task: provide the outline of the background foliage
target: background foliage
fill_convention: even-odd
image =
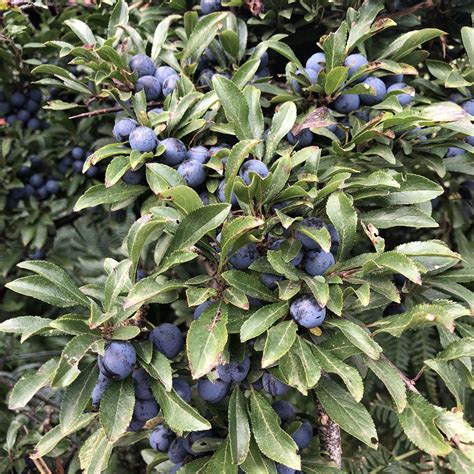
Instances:
[[[16,91],[34,97],[33,89],[42,89],[41,108],[21,121],[18,108],[1,113],[0,220],[0,324],[1,472],[174,472],[169,455],[152,449],[146,438],[162,423],[193,446],[177,472],[284,472],[282,464],[305,472],[472,472],[474,463],[472,419],[473,295],[473,158],[472,92],[474,60],[473,2],[223,1],[220,11],[202,16],[197,2],[181,0],[130,3],[114,0],[99,2],[10,2],[2,12],[0,39],[2,103],[10,103]],[[161,412],[136,426],[134,386],[131,377],[109,384],[98,409],[90,400],[98,376],[97,360],[111,341],[131,341]],[[171,94],[151,99],[137,90],[138,76],[128,65],[136,53],[147,53],[156,65],[170,65],[180,76]],[[178,138],[188,146],[217,147],[204,167],[206,180],[193,188],[167,159],[166,138]],[[403,73],[403,90],[411,102],[403,105],[399,92],[341,114],[337,103],[349,95],[368,93],[361,81],[365,74],[385,79]],[[197,382],[222,377],[217,367],[249,356],[251,364],[245,380],[233,383],[228,395],[216,404],[204,401]],[[114,137],[114,122],[126,116],[151,129],[162,143],[145,153]],[[325,275],[313,276],[291,262],[301,250],[302,236],[337,258]],[[300,294],[308,294],[328,312],[323,324],[310,330],[296,324],[288,308]],[[167,321],[186,333],[186,347],[176,357],[157,350],[149,340],[150,330]],[[331,420],[342,429],[342,465],[327,449],[320,428]],[[271,406],[276,398],[291,401],[298,416],[282,423]],[[325,52],[326,63],[314,80],[302,66],[317,50]],[[239,170],[249,157],[262,161],[270,172],[265,177],[251,172],[246,182]],[[256,245],[258,259],[241,269],[233,254],[244,246]],[[309,446],[301,450],[291,437],[307,421],[315,430]],[[261,386],[262,374],[270,374],[291,388],[285,395]],[[360,52],[370,62],[352,74],[344,63],[346,56]],[[178,376],[192,387],[192,398],[186,401],[172,383]],[[320,228],[304,226],[306,216],[316,216],[326,223]],[[207,300],[212,302],[196,320],[192,312]],[[261,274],[272,274],[278,285],[266,287]],[[191,435],[212,428],[199,444]],[[311,137],[307,144],[291,139],[300,133]],[[33,174],[42,182],[28,191]],[[285,243],[270,247],[280,237]],[[28,120],[38,117],[36,128]]]

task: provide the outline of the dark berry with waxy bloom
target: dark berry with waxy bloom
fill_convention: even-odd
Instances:
[[[187,151],[186,145],[180,140],[175,138],[167,138],[163,140],[162,139],[161,144],[165,146],[165,152],[160,156],[160,160],[164,163],[170,166],[174,166],[179,164],[185,160]]]
[[[144,153],[153,151],[158,145],[158,140],[156,136],[154,131],[150,128],[143,126],[141,126],[136,128],[130,133],[129,138],[130,147],[134,150]]]
[[[206,169],[200,162],[193,160],[184,160],[179,166],[177,170],[180,175],[185,179],[187,185],[192,188],[196,188],[203,184],[206,179]]]
[[[250,360],[248,356],[244,357],[243,361],[233,360],[226,364],[218,366],[217,370],[220,378],[225,382],[232,383],[240,383],[246,378],[248,373],[250,369]]]
[[[411,93],[401,92],[399,94],[395,94],[401,106],[405,106],[409,104],[413,99],[413,95],[415,95]],[[407,88],[407,85],[403,83],[395,83],[387,88],[387,93]]]
[[[113,381],[110,379],[100,372],[99,371],[98,380],[93,390],[91,395],[92,403],[92,407],[96,409],[98,408],[103,395],[108,385]]]
[[[139,78],[136,84],[136,91],[139,92],[143,90],[148,101],[154,101],[159,99],[161,92],[161,83],[156,77],[149,75],[146,76],[143,76]]]
[[[239,170],[239,174],[241,178],[242,178],[246,185],[249,185],[251,181],[251,173],[254,173],[258,175],[262,178],[268,177],[268,168],[263,162],[259,160],[252,159],[246,161]]]
[[[132,56],[129,63],[130,69],[138,74],[138,77],[156,74],[155,73],[156,68],[151,58],[145,54],[139,54]]]
[[[133,415],[133,419],[141,421],[146,421],[158,415],[160,408],[158,404],[157,404],[155,400],[144,400],[136,399],[134,409]]]
[[[132,344],[126,341],[112,341],[107,345],[103,356],[99,356],[99,367],[102,373],[108,377],[113,379],[120,380],[124,379],[130,375],[136,362],[136,353]]]
[[[152,449],[154,449],[160,452],[167,452],[169,449],[172,442],[176,437],[175,433],[168,428],[161,425],[158,425],[152,432],[149,437],[149,443]]]
[[[320,326],[323,322],[326,316],[326,308],[321,307],[311,294],[303,294],[294,299],[290,306],[290,313],[292,317],[299,325],[309,329]]]
[[[119,141],[123,141],[128,140],[130,134],[139,124],[134,120],[129,118],[125,118],[116,122],[113,129],[113,134],[115,138]]]
[[[150,385],[150,379],[148,373],[144,369],[140,367],[140,368],[133,371],[132,376],[134,382],[135,390],[135,395],[137,399],[144,400],[153,400],[154,398]]]
[[[213,383],[207,378],[201,378],[198,382],[197,386],[197,390],[199,395],[202,399],[211,403],[216,403],[224,399],[228,392],[231,384],[220,379],[216,379]]]
[[[191,389],[188,383],[182,378],[178,377],[173,379],[173,383],[172,384],[173,388],[176,392],[186,403],[190,403],[192,399],[192,394]]]
[[[188,455],[188,453],[184,446],[184,438],[178,437],[172,441],[168,451],[168,456],[170,461],[175,464],[183,462]]]
[[[229,258],[229,262],[231,263],[233,267],[240,270],[244,270],[248,268],[259,256],[257,247],[254,243],[250,243],[241,247]]]
[[[277,414],[280,418],[282,422],[290,421],[295,418],[296,414],[296,410],[290,402],[283,400],[276,400],[272,405],[272,407]]]
[[[311,423],[305,419],[301,425],[291,436],[297,445],[300,450],[307,448],[309,445],[313,436],[313,429]]]
[[[289,386],[285,384],[268,372],[266,372],[262,377],[262,384],[265,391],[271,395],[276,396],[285,395],[289,390]]]
[[[180,329],[176,326],[170,323],[164,323],[157,326],[150,334],[150,338],[156,349],[169,358],[173,358],[184,348],[184,337]]]
[[[404,305],[400,303],[393,302],[386,306],[386,307],[383,312],[383,316],[389,316],[399,314],[406,312],[406,309]]]
[[[305,271],[309,274],[313,276],[323,275],[329,268],[335,264],[335,259],[331,252],[325,252],[322,250],[319,251],[311,250],[306,252],[303,263]]]
[[[292,145],[296,145],[297,148],[303,148],[309,146],[313,141],[314,136],[312,132],[308,129],[303,129],[299,134],[295,135],[290,131],[286,137],[287,141]]]

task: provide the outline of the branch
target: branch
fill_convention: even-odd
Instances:
[[[340,428],[329,416],[318,399],[316,399],[316,404],[318,420],[317,426],[321,450],[326,453],[328,458],[334,463],[336,467],[340,469],[342,466],[342,452]]]
[[[420,10],[432,8],[436,7],[436,1],[432,0],[426,0],[428,1],[421,2],[413,6],[394,12],[381,15],[380,18],[393,18],[400,17],[415,13]]]
[[[124,109],[120,106],[117,106],[113,107],[98,109],[92,111],[86,112],[69,117],[70,120],[80,118],[91,117],[118,112],[123,110]],[[145,104],[148,106],[156,106],[161,105],[161,102],[156,101],[152,101]]]
[[[75,220],[81,216],[81,214],[77,212],[73,212],[73,213],[54,220],[54,225],[57,229],[74,222]]]
[[[409,390],[415,393],[419,394],[419,391],[415,388],[415,383],[417,379],[412,380],[405,375],[394,363],[383,354],[381,354],[380,358],[385,361],[393,368],[398,372],[401,378],[405,385],[408,389]]]

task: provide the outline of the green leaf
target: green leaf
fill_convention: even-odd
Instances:
[[[393,41],[389,43],[387,47],[382,51],[378,58],[378,59],[389,58],[395,61],[399,61],[400,60],[412,52],[423,43],[446,34],[444,31],[433,28],[426,28],[426,29],[411,31],[398,37]]]
[[[150,383],[155,397],[161,408],[164,418],[171,429],[179,435],[184,432],[199,431],[211,429],[211,424],[204,418],[193,408],[186,403],[182,398],[178,396],[174,390],[167,392],[162,385],[152,379]]]
[[[26,341],[30,336],[47,329],[52,321],[51,319],[35,316],[24,316],[8,319],[0,324],[0,332],[9,333],[22,334],[21,341],[22,342]]]
[[[376,210],[370,211],[360,214],[360,220],[366,223],[370,223],[379,229],[384,229],[396,227],[434,228],[439,226],[437,222],[427,214],[415,206],[389,206]]]
[[[113,442],[109,441],[104,430],[100,429],[94,433],[85,441],[80,450],[79,455],[81,471],[85,474],[97,474],[106,469],[113,449]]]
[[[171,361],[164,356],[160,351],[154,350],[150,361],[142,360],[141,366],[149,373],[151,377],[160,381],[168,392],[172,390],[172,374]]]
[[[243,140],[234,145],[227,159],[225,169],[225,184],[224,193],[227,202],[230,202],[235,179],[243,162],[257,145],[257,140]]]
[[[338,358],[316,345],[312,345],[311,348],[319,364],[324,371],[328,373],[333,373],[339,376],[343,381],[349,391],[357,402],[361,400],[363,395],[364,389],[363,381],[358,371],[353,367],[347,364]]]
[[[400,337],[405,330],[436,325],[446,328],[451,332],[454,330],[454,322],[456,319],[469,314],[469,310],[459,304],[450,301],[442,300],[436,300],[431,304],[420,304],[401,314],[387,317],[373,323],[374,327],[380,328],[375,333],[386,332],[395,337]]]
[[[263,221],[252,216],[240,216],[234,219],[225,221],[222,228],[222,232],[220,244],[221,249],[220,252],[220,264],[222,265],[227,255],[232,248],[233,244],[241,237],[249,232],[249,231],[262,225]]]
[[[443,361],[447,361],[457,359],[464,357],[474,357],[474,337],[467,337],[451,343],[442,351],[438,354],[437,359]]]
[[[348,338],[351,343],[372,359],[379,359],[382,349],[370,336],[370,333],[357,324],[345,319],[336,319],[334,318],[324,323],[330,327],[336,327]]]
[[[158,61],[160,52],[166,40],[171,23],[181,18],[180,15],[169,15],[161,21],[157,26],[154,33],[152,45],[151,56],[152,61],[156,63]]]
[[[421,264],[428,271],[438,270],[441,267],[448,265],[450,266],[457,262],[461,259],[461,255],[451,250],[444,242],[437,240],[428,240],[424,241],[417,241],[409,242],[400,245],[395,248],[395,251],[406,255],[415,262]]]
[[[90,425],[96,416],[96,413],[83,413],[67,431],[62,431],[60,424],[50,430],[43,436],[35,447],[33,454],[31,456],[32,459],[38,459],[46,455],[57,446],[57,445],[61,440],[77,431]]]
[[[66,388],[61,404],[60,415],[60,421],[61,431],[65,434],[69,432],[80,419],[89,402],[92,392],[97,381],[97,374],[96,363],[94,362],[85,368],[73,383]]]
[[[247,474],[273,474],[274,471],[269,469],[269,468],[262,456],[258,447],[253,437],[250,443],[250,448],[247,457],[240,467]]]
[[[105,175],[105,187],[108,188],[114,185],[120,181],[120,180],[131,167],[130,162],[130,157],[127,155],[121,155],[113,158],[111,162],[107,167]]]
[[[126,284],[130,282],[130,270],[132,262],[129,260],[124,260],[114,267],[107,278],[104,291],[104,309],[107,311],[111,311],[116,302],[117,298],[124,288]]]
[[[457,474],[469,474],[474,471],[474,461],[466,454],[462,451],[454,448],[448,456],[448,462],[449,460],[451,470]]]
[[[242,464],[247,457],[249,450],[251,436],[249,422],[247,412],[247,401],[238,385],[234,389],[230,398],[228,409],[228,433],[231,457],[233,464]]]
[[[169,200],[171,205],[177,209],[184,212],[185,214],[189,214],[191,212],[203,207],[203,203],[197,192],[188,186],[181,185],[174,187],[162,191],[159,196],[164,199]]]
[[[151,234],[161,227],[164,227],[164,219],[154,217],[150,214],[145,214],[136,221],[131,227],[127,235],[127,249],[129,257],[132,263],[131,270],[133,275],[135,274],[141,253],[147,241]]]
[[[474,428],[470,425],[468,421],[464,419],[462,411],[456,410],[443,410],[438,407],[436,407],[439,413],[435,420],[435,423],[448,439],[456,439],[462,443],[474,443]]]
[[[270,163],[274,157],[277,148],[280,142],[292,128],[296,120],[297,114],[297,110],[295,104],[292,102],[286,102],[280,106],[280,107],[273,117],[269,132],[266,138],[264,161],[266,163]]]
[[[10,393],[8,400],[8,408],[11,410],[16,410],[24,407],[34,396],[37,392],[51,381],[58,363],[58,359],[51,359],[46,362],[33,374],[30,373],[22,376],[15,385]]]
[[[216,451],[208,462],[203,470],[203,474],[214,474],[218,473],[225,474],[237,474],[238,470],[238,466],[232,463],[232,459],[230,441],[228,436],[221,445]]]
[[[25,261],[18,264],[18,267],[34,272],[47,279],[58,288],[58,290],[68,298],[77,302],[77,304],[87,307],[89,307],[90,301],[78,288],[70,276],[60,267],[50,262],[42,261]]]
[[[102,344],[103,342],[100,336],[92,334],[81,334],[71,339],[66,345],[63,350],[52,381],[52,387],[66,387],[76,379],[80,372],[78,367],[80,362],[90,349],[94,349],[98,353],[99,344]]]
[[[394,273],[400,273],[415,284],[421,285],[422,283],[420,272],[415,264],[410,258],[403,254],[400,254],[395,251],[381,253],[373,260],[370,261],[363,265],[363,273],[368,276],[378,269],[385,268]]]
[[[220,301],[211,305],[203,312],[199,319],[192,322],[186,339],[186,346],[190,369],[194,379],[198,379],[208,373],[219,364],[228,337],[227,330],[227,317],[228,315],[227,306]]]
[[[405,408],[407,404],[406,390],[404,382],[401,377],[400,372],[387,361],[382,359],[375,361],[366,356],[365,361],[367,365],[378,378],[383,382],[393,399],[397,407],[398,412],[401,413]]]
[[[337,91],[344,83],[347,79],[348,75],[348,68],[343,66],[337,66],[330,70],[326,76],[325,81],[325,91],[327,95],[330,95]]]
[[[343,260],[347,257],[356,240],[357,220],[357,214],[349,197],[342,192],[338,191],[331,194],[326,205],[326,211],[329,218],[335,227],[339,235],[340,239],[339,257]]]
[[[377,450],[378,444],[377,434],[374,423],[370,415],[366,409],[362,404],[355,401],[349,393],[344,390],[341,386],[329,379],[322,379],[316,388],[316,394],[324,409],[333,421],[339,425],[341,429],[363,442],[368,446]]]
[[[463,384],[460,376],[455,367],[447,362],[434,359],[429,359],[424,361],[424,364],[430,369],[437,373],[438,375],[443,381],[448,389],[453,395],[456,401],[457,407],[462,408],[464,404],[464,395]]]
[[[269,187],[265,194],[264,201],[266,203],[271,202],[285,187],[287,183],[291,173],[292,165],[292,160],[289,155],[285,155],[279,159],[276,163],[276,167],[273,169],[271,182]]]
[[[19,278],[4,285],[11,290],[17,293],[34,298],[47,303],[51,305],[63,308],[65,307],[76,306],[78,303],[75,297],[73,299],[69,293],[63,293],[60,288],[49,280],[41,276],[35,276],[37,275]]]
[[[443,188],[439,185],[428,179],[422,176],[412,174],[408,174],[402,178],[400,175],[396,177],[400,185],[400,187],[391,191],[389,195],[384,200],[387,205],[404,205],[415,204],[429,201],[443,194]]]
[[[212,204],[196,210],[190,213],[181,221],[167,252],[169,254],[176,250],[180,250],[188,248],[197,242],[209,232],[221,225],[228,215],[231,207],[229,204]]]
[[[474,28],[466,26],[461,28],[461,35],[463,44],[470,62],[471,67],[474,67]]]
[[[248,122],[249,110],[245,96],[232,81],[220,75],[215,74],[212,79],[213,87],[218,96],[224,110],[227,119],[233,126],[237,136],[240,140],[251,139],[253,138],[253,134]]]
[[[87,24],[82,21],[78,19],[71,19],[63,21],[76,35],[85,45],[96,45],[96,39],[92,31]]]
[[[135,401],[135,395],[133,379],[128,376],[125,380],[113,381],[106,389],[100,404],[100,422],[106,434],[108,440],[114,442],[119,439],[122,434],[126,432],[128,426],[132,418]]]
[[[152,191],[157,195],[170,188],[186,184],[184,178],[174,169],[166,165],[159,163],[148,163],[146,166],[146,175],[147,181]]]
[[[153,277],[147,277],[137,282],[131,290],[124,303],[124,309],[128,309],[136,305],[140,305],[148,301],[150,302],[157,301],[164,298],[165,300],[170,294],[174,295],[175,291],[184,287],[184,283],[178,280],[158,281]]]
[[[81,210],[103,204],[111,204],[123,201],[137,197],[145,192],[148,188],[144,186],[136,185],[131,186],[120,182],[111,187],[107,188],[102,184],[95,185],[89,188],[78,200],[73,211],[78,212]]]
[[[255,272],[233,270],[229,270],[222,273],[222,276],[228,284],[237,288],[244,292],[247,295],[267,301],[273,302],[277,300],[273,293],[263,284]]]
[[[216,12],[203,16],[198,22],[187,41],[181,57],[181,61],[183,64],[186,59],[191,58],[195,59],[199,58],[206,47],[212,42],[218,31],[222,27],[222,23],[228,14],[227,12]]]
[[[117,27],[117,25],[122,24],[127,24],[129,17],[129,11],[127,3],[123,0],[118,0],[113,9],[109,20],[108,29],[108,38],[115,36],[115,35],[120,36],[121,32]]]
[[[296,339],[297,326],[294,321],[290,320],[291,321],[284,321],[269,329],[265,343],[261,364],[262,368],[265,368],[272,365],[288,352]]]
[[[243,324],[240,331],[240,336],[241,342],[245,342],[262,334],[275,322],[284,317],[288,312],[288,303],[284,302],[274,303],[275,304],[264,305],[252,314],[250,316]]]
[[[445,441],[442,435],[436,426],[434,421],[438,414],[436,408],[420,395],[413,392],[408,392],[408,404],[404,411],[399,416],[400,423],[408,439],[416,445],[420,449],[434,456],[445,456],[450,453],[451,447]]]
[[[324,39],[323,45],[326,61],[326,70],[330,72],[334,67],[342,65],[345,57],[346,51],[347,30],[347,26],[346,22],[342,22],[336,32],[329,33]]]
[[[363,2],[357,12],[357,17],[351,24],[349,35],[347,42],[347,50],[350,51],[358,44],[362,42],[374,33],[380,31],[386,21],[389,20],[394,26],[395,24],[392,20],[385,18],[380,19],[373,23],[379,12],[384,9],[384,2],[380,0],[371,0],[373,1]]]
[[[306,396],[307,390],[313,388],[317,383],[321,374],[321,369],[317,360],[312,352],[308,343],[302,338],[297,336],[296,340],[291,349],[279,360],[279,374],[281,378],[286,384],[294,387]]]
[[[275,461],[297,470],[301,468],[301,463],[300,458],[297,453],[297,446],[289,434],[284,431],[280,426],[280,420],[264,396],[252,389],[250,400],[251,409],[250,416],[252,427],[252,431],[258,446],[263,454],[269,458]]]

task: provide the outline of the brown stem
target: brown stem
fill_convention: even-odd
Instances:
[[[52,474],[52,472],[49,468],[45,462],[42,458],[30,458],[33,462],[38,470],[41,474]]]
[[[390,13],[383,14],[379,17],[387,18],[391,18],[402,17],[411,14],[415,13],[420,10],[431,8],[434,8],[436,5],[436,1],[432,0],[426,0],[428,1],[421,2],[413,6],[397,11]]]
[[[92,111],[86,112],[69,117],[70,120],[80,118],[90,117],[107,114],[117,112],[122,110],[124,109],[120,106],[117,106],[113,107],[98,109]],[[156,101],[152,101],[147,103],[147,106],[157,106],[161,104],[161,103]]]
[[[316,402],[318,421],[317,425],[320,442],[321,451],[325,453],[330,460],[334,463],[336,467],[340,469],[342,466],[342,452],[340,428],[329,416],[318,399],[316,399]]]
[[[418,390],[416,389],[415,384],[416,380],[412,380],[405,375],[394,363],[383,354],[381,354],[380,358],[385,361],[393,368],[398,372],[402,380],[407,388],[411,391],[419,394]]]

